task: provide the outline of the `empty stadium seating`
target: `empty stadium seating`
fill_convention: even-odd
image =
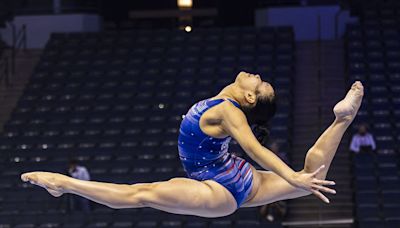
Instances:
[[[392,6],[388,5],[381,7],[371,7],[363,11],[363,23],[349,25],[347,35],[348,41],[349,81],[360,80],[365,84],[365,98],[359,113],[355,121],[354,128],[361,123],[368,123],[375,137],[377,145],[377,154],[361,154],[354,157],[355,190],[355,197],[357,205],[356,211],[356,217],[359,222],[359,227],[400,227],[400,202],[399,156],[400,151],[398,146],[400,142],[399,132],[400,112],[399,96],[400,92],[400,36],[398,22],[399,8],[396,4]]]
[[[261,227],[263,223],[258,216],[258,209],[241,209],[232,215],[222,219],[208,220],[193,217],[173,215],[146,208],[138,209],[115,210],[93,203],[93,213],[68,212],[68,196],[53,198],[42,189],[20,181],[19,176],[22,172],[38,170],[66,173],[68,160],[73,156],[89,169],[93,180],[120,183],[134,183],[158,181],[185,175],[178,159],[177,146],[178,129],[182,117],[194,102],[213,96],[233,79],[240,70],[258,73],[275,86],[279,102],[278,113],[272,122],[272,136],[285,145],[285,151],[290,149],[291,109],[294,63],[293,53],[294,49],[293,32],[289,27],[272,28],[195,29],[192,33],[167,30],[89,33],[53,34],[33,75],[5,128],[0,140],[0,178],[0,227],[205,227]]]

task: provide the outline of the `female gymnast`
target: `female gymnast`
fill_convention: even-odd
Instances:
[[[275,113],[275,97],[273,88],[269,83],[262,81],[259,75],[255,75],[244,72],[240,72],[233,83],[227,86],[216,96],[199,102],[192,106],[181,123],[178,144],[179,156],[189,178],[176,178],[166,181],[150,183],[142,183],[130,185],[78,180],[58,173],[42,172],[29,172],[21,175],[22,180],[45,188],[51,195],[58,197],[65,193],[75,194],[112,208],[132,208],[149,207],[176,214],[194,215],[204,217],[219,217],[231,214],[240,207],[252,207],[268,204],[275,201],[296,198],[312,194],[329,204],[329,199],[321,192],[335,194],[335,190],[327,187],[336,184],[332,181],[325,180],[329,167],[344,133],[355,117],[360,106],[363,95],[363,85],[358,81],[354,83],[344,99],[335,105],[333,111],[336,117],[334,121],[325,131],[307,153],[303,170],[295,172],[283,162],[272,152],[260,144],[253,133],[251,126],[265,124]],[[263,171],[257,170],[244,160],[229,153],[227,147],[232,136],[249,156],[262,167],[271,171]]]

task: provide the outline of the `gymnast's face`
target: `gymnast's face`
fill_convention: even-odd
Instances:
[[[235,82],[242,91],[246,101],[248,102],[250,106],[254,106],[259,98],[273,99],[275,95],[273,87],[268,82],[262,81],[261,77],[257,74],[256,75],[241,71],[237,76],[235,80]]]

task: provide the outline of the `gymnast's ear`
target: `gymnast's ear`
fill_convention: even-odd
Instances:
[[[244,95],[246,100],[250,105],[251,106],[255,105],[257,98],[255,93],[251,91],[245,91],[245,94]]]

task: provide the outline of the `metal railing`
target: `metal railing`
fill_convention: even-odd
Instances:
[[[0,58],[0,85],[5,85],[3,86],[8,87],[12,85],[11,80],[15,74],[16,70],[16,57],[18,50],[27,51],[27,42],[26,27],[25,23],[18,31],[14,23],[9,23],[9,27],[11,28],[12,42],[11,47],[5,48],[2,51],[2,55]]]
[[[10,23],[12,30],[12,41],[11,60],[11,75],[15,75],[15,69],[16,65],[15,61],[17,52],[20,48],[21,49],[26,52],[27,46],[26,26],[24,23],[19,31],[18,32],[16,27],[14,24]]]
[[[10,84],[10,64],[9,55],[8,57],[5,53],[0,59],[0,84],[2,84],[4,80],[4,82],[6,87],[8,87]],[[4,54],[4,51],[3,52]]]

